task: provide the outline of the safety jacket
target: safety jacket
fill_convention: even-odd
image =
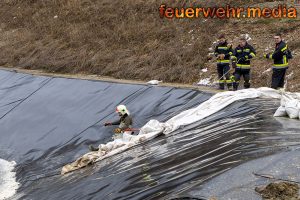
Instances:
[[[233,57],[232,55],[231,58],[233,61],[236,61],[236,68],[241,69],[250,69],[250,59],[254,58],[256,56],[256,52],[254,48],[250,45],[247,42],[246,45],[244,47],[240,46],[240,45],[236,47],[233,53]]]
[[[272,54],[270,54],[269,58],[274,60],[273,68],[280,69],[288,68],[288,47],[285,42],[281,41],[280,43],[276,45],[275,50]]]
[[[233,53],[232,50],[232,46],[228,46],[228,44],[226,40],[224,43],[220,43],[216,46],[214,54],[216,57],[220,54],[224,54],[225,56],[223,60],[219,59],[217,59],[217,63],[228,64],[229,64],[230,58],[230,57]]]
[[[126,114],[122,116],[118,121],[112,122],[112,125],[119,125],[119,128],[123,130],[130,128],[132,128],[132,119],[130,115]]]

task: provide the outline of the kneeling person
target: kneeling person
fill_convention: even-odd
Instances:
[[[119,125],[119,127],[115,129],[114,128],[114,133],[119,134],[120,134],[128,130],[129,128],[129,131],[132,127],[132,116],[131,118],[130,113],[127,109],[125,105],[119,105],[118,107],[117,105],[116,111],[118,114],[120,118],[120,119],[114,122],[108,122],[104,124],[104,126]],[[92,151],[97,151],[100,149],[95,147],[94,147],[91,145],[90,144],[89,149]]]

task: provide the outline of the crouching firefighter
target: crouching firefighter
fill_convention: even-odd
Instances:
[[[217,69],[219,81],[219,89],[224,90],[225,86],[225,83],[227,83],[228,90],[229,89],[230,89],[232,85],[232,81],[230,78],[230,73],[229,75],[230,69],[230,57],[233,53],[232,50],[232,46],[228,44],[224,34],[221,34],[219,37],[219,42],[215,49],[215,51],[214,53],[217,58]]]
[[[239,44],[235,49],[232,57],[231,55],[232,65],[235,69],[234,75],[233,90],[237,90],[240,82],[241,76],[243,76],[244,82],[244,88],[250,88],[250,59],[254,58],[256,56],[256,52],[254,48],[249,44],[248,44],[246,39],[245,37],[241,37],[239,41]]]
[[[118,128],[115,128],[114,131],[115,134],[120,134],[126,132],[124,131],[132,133],[132,125],[133,121],[131,115],[130,117],[130,113],[127,109],[125,105],[118,105],[116,109],[116,114],[117,112],[120,118],[119,120],[112,122],[107,122],[103,125],[105,126],[118,125]],[[90,144],[89,149],[92,151],[98,151],[99,149],[100,148],[94,147],[91,145]]]
[[[263,56],[268,59],[273,59],[274,63],[272,69],[273,67],[273,70],[271,88],[276,89],[285,87],[284,86],[284,82],[286,71],[288,68],[288,59],[292,59],[292,54],[287,45],[283,40],[282,42],[282,35],[279,33],[274,36],[274,39],[276,44],[275,49],[273,53],[269,53]]]

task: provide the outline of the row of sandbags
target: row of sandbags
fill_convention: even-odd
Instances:
[[[151,120],[142,127],[138,135],[132,135],[125,132],[118,138],[112,141],[105,144],[99,144],[99,150],[86,153],[73,162],[64,166],[61,171],[61,174],[65,174],[72,171],[82,168],[88,165],[104,159],[111,156],[124,151],[129,148],[143,142],[151,139],[157,136],[163,132],[164,127],[159,121],[155,120]]]
[[[300,119],[300,93],[283,93],[281,99],[281,104],[279,108],[276,111],[274,115],[274,117],[286,117],[286,116],[293,119]]]

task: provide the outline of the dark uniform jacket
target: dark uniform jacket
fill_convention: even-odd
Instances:
[[[232,53],[232,48],[230,45],[228,48],[228,44],[226,40],[223,44],[221,43],[220,43],[216,46],[214,54],[216,57],[220,54],[224,54],[225,56],[223,60],[218,59],[217,62],[219,64],[229,64],[230,56],[231,56],[233,52]]]
[[[132,124],[132,120],[131,116],[130,116],[127,114],[126,114],[122,116],[118,121],[112,122],[112,125],[119,125],[119,128],[123,130],[124,131],[126,129],[131,128]]]
[[[269,58],[274,60],[273,68],[281,69],[288,68],[288,47],[285,42],[281,41],[280,43],[276,45],[275,50],[272,54],[269,55]]]
[[[245,69],[250,69],[250,59],[254,58],[256,56],[256,52],[254,48],[250,45],[247,42],[246,45],[243,47],[240,46],[240,45],[236,47],[231,58],[231,59],[236,60],[236,68]]]

